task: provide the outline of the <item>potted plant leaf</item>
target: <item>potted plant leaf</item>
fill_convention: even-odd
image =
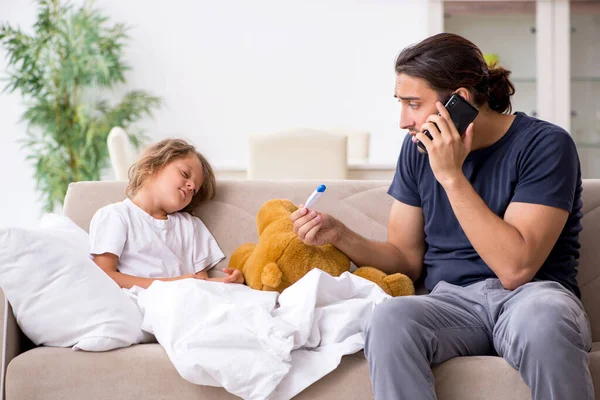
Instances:
[[[69,182],[101,179],[101,170],[108,165],[107,137],[112,127],[121,126],[128,132],[132,144],[137,147],[144,139],[144,132],[128,129],[130,125],[144,116],[151,116],[152,110],[160,105],[160,99],[144,91],[134,90],[126,93],[120,101],[112,105],[99,95],[125,82],[125,73],[130,69],[123,60],[124,47],[128,39],[126,26],[122,24],[110,24],[107,18],[89,2],[78,8],[58,0],[37,0],[38,14],[31,35],[5,22],[0,25],[0,43],[6,51],[8,60],[5,92],[20,91],[27,108],[22,117],[27,126],[27,134],[22,143],[35,167],[36,186],[43,200],[45,211],[51,211],[63,201]]]

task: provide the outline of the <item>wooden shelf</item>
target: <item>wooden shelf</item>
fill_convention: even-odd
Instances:
[[[453,15],[474,15],[521,14],[519,15],[528,14],[535,15],[536,5],[535,1],[452,1],[444,0],[444,13],[446,17],[450,17]]]
[[[514,83],[536,83],[536,78],[534,77],[512,77],[512,76],[508,78]]]
[[[572,82],[600,82],[600,76],[572,76],[571,79]]]
[[[572,13],[581,14],[600,14],[600,1],[596,0],[583,0],[575,1],[571,0],[570,4],[570,8]]]
[[[445,17],[450,17],[453,15],[486,15],[529,14],[534,15],[536,11],[536,0],[506,0],[502,1],[494,0],[443,0]],[[583,14],[600,14],[600,0],[586,0],[572,1],[570,2],[570,9],[572,13]]]
[[[575,141],[576,146],[579,148],[596,149],[600,148],[600,143],[590,142],[583,142]]]
[[[595,82],[600,82],[600,76],[572,76],[571,79],[572,82],[582,82],[586,83]],[[536,78],[534,77],[512,77],[512,75],[509,79],[514,83],[536,83]]]

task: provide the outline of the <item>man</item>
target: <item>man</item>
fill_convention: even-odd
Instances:
[[[292,215],[295,231],[304,242],[313,245],[332,243],[359,265],[371,265],[389,273],[401,272],[416,280],[423,274],[429,295],[393,298],[376,308],[367,333],[365,349],[376,399],[436,399],[431,366],[457,356],[498,354],[517,370],[530,388],[533,399],[594,399],[587,351],[591,349],[590,325],[579,298],[576,278],[581,212],[581,175],[576,148],[569,134],[559,127],[520,113],[511,114],[510,96],[515,92],[509,78],[510,70],[486,65],[480,50],[468,40],[453,34],[438,34],[402,51],[396,61],[395,96],[401,104],[400,128],[410,131],[403,143],[395,176],[388,192],[395,200],[390,211],[387,242],[375,242],[361,237],[330,216],[301,208]],[[442,103],[456,92],[480,110],[478,116],[461,137]],[[428,153],[420,151],[416,141],[421,141]]]

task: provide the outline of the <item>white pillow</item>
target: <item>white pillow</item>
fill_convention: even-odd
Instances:
[[[64,347],[90,351],[104,351],[146,341],[150,337],[141,330],[142,315],[140,311],[124,291],[91,260],[77,229],[82,230],[67,218],[71,226],[64,219],[60,220],[60,227],[53,227],[48,223],[44,229],[0,228],[0,285],[12,307],[18,324],[26,335],[37,345]]]
[[[85,252],[89,254],[89,234],[72,220],[65,216],[52,213],[46,213],[39,222],[39,228],[44,229],[50,229],[62,231],[69,236],[75,246]]]

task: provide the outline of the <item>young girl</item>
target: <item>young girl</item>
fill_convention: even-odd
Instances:
[[[129,171],[130,180],[127,189],[128,198],[122,202],[109,205],[98,210],[91,221],[90,230],[90,251],[96,264],[123,288],[130,288],[135,285],[146,289],[154,280],[169,281],[190,278],[232,283],[244,283],[244,278],[240,271],[224,268],[226,276],[222,278],[209,278],[207,271],[224,258],[224,254],[202,221],[189,213],[198,205],[215,197],[215,178],[211,167],[205,158],[191,145],[180,139],[165,139],[149,147]]]

